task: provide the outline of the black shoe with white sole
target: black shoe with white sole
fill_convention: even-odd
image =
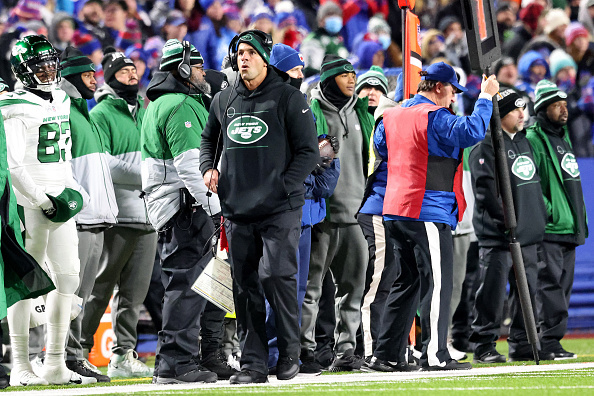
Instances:
[[[457,370],[469,370],[473,367],[470,363],[466,362],[459,362],[451,358],[444,366],[426,366],[422,367],[422,371],[436,371]]]

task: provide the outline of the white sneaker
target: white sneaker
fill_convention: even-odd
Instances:
[[[114,354],[111,358],[108,367],[107,375],[112,378],[117,377],[131,378],[136,377],[151,377],[153,373],[153,369],[150,368],[138,359],[138,354],[133,350],[129,350],[123,355]]]
[[[44,373],[43,377],[49,384],[56,385],[66,385],[75,384],[82,385],[96,383],[97,379],[93,377],[84,377],[70,370],[66,366],[64,362],[62,365],[54,366],[44,366]]]
[[[242,370],[241,369],[239,360],[232,354],[230,354],[227,359],[227,364],[231,367],[238,371]]]
[[[454,348],[451,343],[447,343],[447,348],[451,358],[459,361],[467,358],[467,354]]]
[[[10,387],[27,386],[32,386],[49,385],[48,381],[38,376],[31,370],[26,370],[16,371],[13,369],[10,374]]]
[[[31,360],[31,364],[32,370],[35,375],[39,377],[43,377],[43,360],[41,357],[37,356]]]

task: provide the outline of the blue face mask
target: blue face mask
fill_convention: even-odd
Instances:
[[[383,49],[383,50],[387,50],[391,43],[391,37],[388,35],[383,35],[383,34],[378,36],[378,41],[381,45]]]
[[[343,17],[337,16],[330,16],[325,19],[325,23],[324,28],[331,34],[337,34],[341,29],[343,25],[342,18]]]

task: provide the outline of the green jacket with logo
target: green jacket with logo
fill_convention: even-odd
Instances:
[[[588,235],[587,218],[583,197],[572,197],[564,185],[564,172],[549,138],[537,121],[536,123],[527,129],[527,137],[533,149],[535,161],[541,180],[541,186],[547,213],[547,219],[545,240],[555,239],[554,234],[571,236],[571,241],[579,245],[584,243]],[[565,147],[572,150],[566,125],[564,137]],[[567,154],[573,158],[572,162],[577,172],[577,163],[573,154],[570,150]],[[583,233],[580,229],[581,223],[584,228]],[[577,177],[579,180],[579,170]]]
[[[116,223],[118,211],[113,184],[109,167],[108,156],[105,152],[100,134],[95,126],[91,121],[87,105],[87,100],[83,99],[77,89],[67,79],[62,79],[61,87],[70,98],[70,124],[72,140],[72,158],[71,162],[73,178],[86,191],[90,198],[83,209],[75,217],[78,228],[106,227]]]
[[[90,112],[90,118],[97,127],[109,158],[109,165],[113,182],[119,213],[117,219],[120,226],[143,224],[149,226],[149,222],[144,201],[141,197],[141,174],[140,133],[145,112],[143,100],[139,97],[138,103],[132,113],[126,101],[118,96],[109,85],[105,84],[95,92],[95,98],[98,103]]]
[[[143,190],[146,195],[147,208],[150,221],[157,230],[163,227],[180,209],[180,188],[186,188],[208,214],[215,214],[221,211],[217,194],[206,196],[208,192],[199,169],[201,134],[208,118],[208,113],[204,106],[201,94],[185,95],[188,89],[168,72],[156,72],[146,92],[151,102],[148,106],[141,132],[141,152],[142,158],[141,169]]]
[[[504,146],[510,178],[511,189],[515,210],[517,224],[516,231],[517,241],[523,246],[528,246],[542,241],[545,233],[546,217],[546,211],[540,184],[541,179],[537,171],[531,147],[526,137],[526,132],[522,131],[515,134],[512,140],[508,134],[503,133]],[[473,147],[468,158],[468,162],[472,183],[472,189],[475,199],[472,220],[475,232],[480,246],[487,247],[506,247],[510,244],[509,236],[505,227],[502,201],[498,189],[495,172],[495,156],[490,131],[483,141]]]

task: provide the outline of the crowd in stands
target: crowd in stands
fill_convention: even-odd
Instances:
[[[402,17],[396,1],[385,0],[75,0],[2,0],[0,4],[0,78],[7,84],[1,88],[10,91],[20,87],[11,67],[11,55],[17,41],[29,35],[44,35],[60,53],[73,46],[93,63],[99,94],[110,88],[114,73],[131,66],[117,64],[120,52],[132,61],[138,77],[139,92],[145,100],[131,103],[130,130],[136,127],[136,111],[140,114],[151,100],[147,90],[153,76],[163,70],[164,49],[171,40],[187,41],[192,45],[191,54],[204,64],[202,68],[224,72],[231,86],[235,86],[238,73],[232,72],[229,45],[238,34],[251,28],[270,34],[274,44],[283,44],[299,52],[295,65],[303,63],[301,90],[307,92],[312,112],[320,121],[326,93],[339,92],[334,81],[334,61],[347,68],[350,86],[355,86],[356,98],[351,94],[342,105],[349,102],[350,118],[363,125],[362,147],[367,148],[374,130],[372,116],[377,108],[385,106],[383,99],[402,100],[402,81],[396,81],[402,67]],[[483,73],[495,75],[502,92],[511,88],[526,104],[524,111],[527,127],[535,121],[539,82],[549,80],[567,95],[569,134],[576,157],[594,157],[594,0],[495,0],[495,6],[502,56],[487,71],[472,70],[461,10],[461,0],[418,0],[414,12],[420,17],[420,41],[423,68],[444,62],[453,67],[464,92],[459,90],[452,110],[458,115],[471,115],[481,92]],[[350,326],[350,337],[345,348],[344,366],[353,369],[346,360],[355,353],[372,358],[360,336],[355,342],[356,323],[360,315],[356,308],[363,298],[363,283],[370,274],[362,271],[356,277],[345,271],[343,281],[335,281],[338,294],[347,288],[352,308],[347,316],[337,316],[338,325]],[[317,334],[315,315],[306,316],[310,310],[316,311],[322,293],[327,296],[324,273],[347,259],[337,254],[336,258],[324,259],[324,266],[310,267],[310,274],[318,270],[316,296],[307,295],[303,311],[310,335]],[[349,252],[354,269],[369,252],[354,215],[358,207],[345,205],[343,222],[354,230],[358,244],[360,257]],[[368,150],[353,150],[364,156],[356,166],[363,193]],[[96,105],[94,124],[107,117],[109,110],[92,99],[88,101],[89,111]],[[341,119],[338,113],[325,127],[336,128]],[[364,333],[376,324],[364,317],[362,328]],[[312,362],[317,341],[312,338],[309,347]],[[350,184],[342,193],[348,195],[354,188]],[[471,350],[467,343],[457,348],[466,351]],[[142,375],[150,374],[146,366],[141,366]],[[327,365],[318,365],[327,368],[337,356],[331,356]],[[295,54],[281,46],[282,54]],[[349,169],[349,161],[343,161],[344,169]],[[328,246],[318,248],[326,254]],[[232,351],[229,364],[235,363]],[[153,240],[149,254],[152,260]],[[151,228],[151,237],[157,237]],[[102,306],[96,313],[102,315]],[[381,206],[377,217],[381,218]]]

